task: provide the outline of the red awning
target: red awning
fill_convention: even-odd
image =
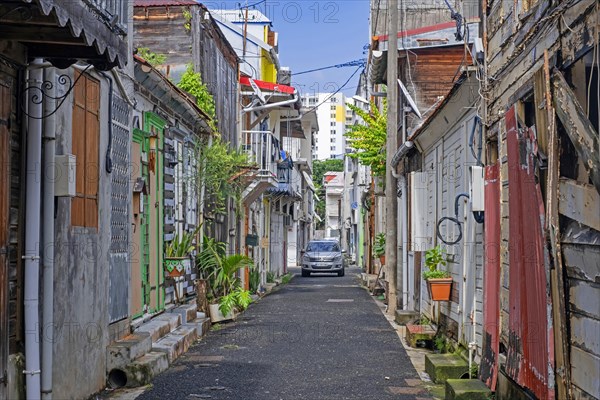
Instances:
[[[297,91],[294,87],[285,85],[268,82],[253,79],[254,83],[258,86],[258,88],[265,91],[282,93],[289,94],[293,94]],[[251,87],[250,78],[243,75],[240,79],[240,84],[246,86]]]

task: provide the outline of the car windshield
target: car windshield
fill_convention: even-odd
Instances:
[[[337,243],[333,242],[312,242],[308,244],[307,249],[308,252],[339,252],[339,247]]]

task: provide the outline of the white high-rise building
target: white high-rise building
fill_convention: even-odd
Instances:
[[[343,158],[346,150],[346,139],[344,135],[346,131],[346,99],[344,93],[338,93],[332,96],[331,93],[317,93],[302,96],[304,106],[310,108],[319,106],[316,112],[317,114],[319,130],[315,137],[315,145],[313,155],[313,159],[323,160],[333,158]]]

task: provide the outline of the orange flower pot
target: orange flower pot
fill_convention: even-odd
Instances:
[[[383,255],[379,257],[381,265],[385,265],[385,255]]]
[[[427,280],[430,296],[433,301],[449,301],[451,294],[451,287],[453,282],[452,278],[437,278],[433,279],[429,279]]]

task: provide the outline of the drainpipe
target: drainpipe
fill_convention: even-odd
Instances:
[[[40,230],[41,186],[41,163],[42,105],[40,100],[39,102],[43,71],[38,66],[43,62],[38,57],[28,68],[29,75],[28,86],[33,90],[28,90],[28,114],[32,116],[28,118],[26,166],[27,170],[26,189],[26,219],[24,263],[25,271],[24,297],[25,337],[25,368],[23,372],[26,376],[26,398],[30,400],[39,399],[41,394],[40,379],[40,351],[39,320],[39,267],[40,261],[39,252]]]
[[[55,177],[55,150],[56,136],[55,113],[44,119],[44,128],[43,195],[42,215],[43,219],[42,227],[43,255],[43,291],[42,368],[41,384],[42,400],[52,400],[52,375],[54,332],[53,306],[54,292],[53,278],[54,274],[54,219],[55,193],[54,189]],[[56,73],[54,68],[50,68],[45,71],[45,80],[53,84],[49,87],[44,98],[44,106],[46,110],[55,110],[55,81]]]

